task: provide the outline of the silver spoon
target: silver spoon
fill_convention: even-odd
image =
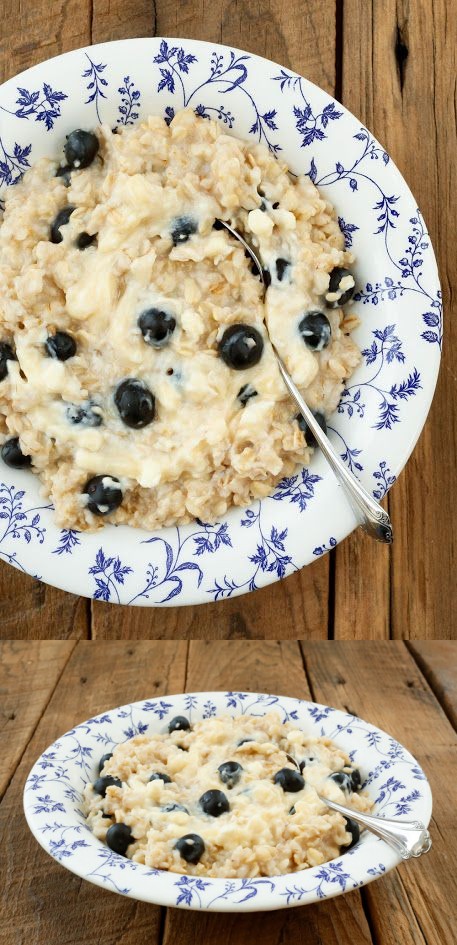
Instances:
[[[416,821],[410,822],[385,819],[356,811],[332,801],[318,794],[320,800],[330,808],[351,819],[361,826],[366,828],[388,844],[405,860],[422,855],[430,850],[432,842],[429,832],[423,823]]]
[[[317,422],[313,414],[286,369],[270,337],[270,342],[286,387],[299,408],[302,415],[318,443],[323,454],[340,484],[343,488],[347,499],[359,524],[368,535],[378,541],[391,544],[393,540],[393,532],[389,515],[367,491],[344,464]],[[245,247],[258,269],[265,291],[266,287],[261,262],[248,242],[242,237],[240,233],[224,220],[218,220],[223,226]]]

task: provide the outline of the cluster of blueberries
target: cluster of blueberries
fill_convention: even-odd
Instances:
[[[285,793],[297,793],[305,787],[305,780],[302,773],[306,765],[315,759],[310,758],[299,763],[292,756],[287,755],[288,760],[296,767],[292,768],[285,767],[276,772],[272,781],[281,787]],[[174,846],[186,863],[197,864],[205,851],[205,843],[200,835],[191,833],[185,835],[177,840]],[[230,810],[230,803],[225,793],[217,789],[207,790],[199,799],[198,806],[203,813],[213,817],[218,817]],[[123,823],[114,823],[108,829],[106,835],[107,845],[116,853],[125,856],[129,845],[135,841],[129,826]],[[220,780],[229,790],[239,783],[243,772],[243,766],[235,761],[226,761],[217,768]],[[359,769],[353,769],[350,773],[337,772],[329,776],[345,793],[350,794],[361,789],[362,784]],[[99,776],[93,784],[93,791],[104,798],[108,787],[113,786],[122,787],[122,782],[116,777],[101,774],[105,764],[112,756],[111,752],[101,758],[99,764]],[[169,733],[176,731],[188,731],[191,727],[188,719],[183,716],[177,716],[170,721],[168,728]],[[357,843],[360,835],[359,827],[352,819],[345,818],[347,831],[352,835],[351,844],[344,849],[349,849]],[[177,803],[169,803],[160,808],[165,812],[182,811],[188,814],[187,808]],[[148,781],[160,780],[164,783],[172,783],[167,773],[153,772]],[[246,737],[238,743],[238,747],[255,739]],[[293,805],[288,812],[293,816],[296,811]],[[103,813],[103,817],[111,820],[113,815]],[[182,750],[186,749],[178,745]]]
[[[264,345],[262,334],[254,327],[241,322],[227,327],[218,344],[218,354],[227,366],[234,370],[244,370],[255,366],[261,359]],[[114,394],[114,402],[124,423],[131,428],[140,429],[152,422],[155,416],[155,396],[143,380],[128,377],[120,383]],[[79,129],[68,134],[64,150],[67,163],[57,169],[57,176],[62,176],[68,187],[72,170],[89,167],[99,151],[99,141],[95,134]],[[87,506],[95,515],[106,515],[112,512],[122,503],[123,495],[119,481],[114,476],[94,476],[86,482],[82,493],[88,496]],[[137,324],[146,343],[157,350],[167,345],[176,327],[176,320],[172,314],[157,308],[150,308],[140,314]],[[298,331],[307,347],[314,352],[322,351],[329,345],[331,338],[331,325],[323,311],[313,310],[305,313],[299,322]],[[46,339],[45,349],[48,356],[64,361],[74,356],[77,350],[75,339],[67,332],[57,331]],[[86,426],[100,426],[103,422],[100,408],[91,401],[86,404],[70,405],[66,413],[69,422]],[[5,441],[0,451],[2,459],[8,466],[19,469],[31,466],[31,457],[22,453],[18,436]],[[187,215],[173,220],[170,237],[175,246],[188,240],[198,229],[197,222]],[[58,212],[50,228],[50,241],[59,244],[63,239],[61,228],[67,224],[76,207],[68,205]],[[16,360],[15,352],[9,343],[0,341],[0,382],[7,376],[9,360]],[[350,274],[345,268],[336,267],[330,275],[329,293],[337,294],[342,280]],[[258,395],[252,384],[244,384],[238,393],[239,402],[243,408],[249,399]],[[97,242],[97,235],[81,232],[76,239],[76,245],[81,251]],[[298,414],[296,418],[309,446],[314,448],[317,444],[302,415]],[[275,262],[277,278],[280,282],[291,263],[279,257]],[[343,306],[353,296],[354,287],[343,292],[338,301],[327,303],[331,307]],[[325,415],[318,412],[314,416],[326,433]],[[269,270],[263,270],[263,280],[266,287],[272,282]],[[220,220],[216,220],[214,226],[217,230],[224,227]],[[262,200],[261,209],[267,210],[266,202]],[[259,275],[258,269],[254,266],[254,274]]]

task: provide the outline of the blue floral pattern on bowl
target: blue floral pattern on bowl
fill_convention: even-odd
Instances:
[[[0,210],[6,188],[17,184],[26,168],[42,155],[61,154],[65,135],[75,127],[130,125],[152,113],[162,115],[169,124],[182,106],[193,108],[199,116],[217,118],[226,133],[263,143],[295,172],[307,175],[335,205],[345,242],[355,253],[357,287],[354,308],[362,320],[355,334],[363,355],[362,363],[353,375],[329,424],[330,436],[348,467],[379,500],[391,488],[413,448],[426,419],[438,373],[442,340],[442,301],[434,255],[424,221],[407,186],[385,150],[355,118],[324,91],[281,66],[241,50],[190,40],[154,38],[109,43],[74,51],[34,67],[0,87]],[[281,579],[329,551],[355,527],[355,521],[320,453],[314,455],[310,465],[279,483],[272,495],[243,510],[231,510],[223,521],[210,525],[202,522],[152,532],[107,526],[100,535],[56,528],[52,507],[40,500],[38,482],[28,474],[0,467],[0,519],[0,557],[30,574],[75,593],[110,602],[143,606],[189,604],[225,599]],[[12,526],[17,522],[8,495],[18,494],[31,528]],[[40,536],[31,521],[40,515]]]
[[[358,888],[396,867],[402,858],[382,841],[365,832],[356,846],[335,860],[321,866],[287,875],[264,878],[229,880],[191,877],[147,868],[115,854],[93,836],[86,823],[81,808],[84,786],[97,777],[99,759],[106,751],[136,735],[166,731],[169,720],[176,714],[184,714],[193,722],[218,715],[247,715],[261,717],[270,711],[277,711],[283,722],[292,721],[313,737],[328,736],[345,750],[362,774],[364,786],[374,800],[374,813],[385,817],[421,821],[427,825],[431,815],[431,793],[425,774],[410,753],[388,734],[355,716],[323,705],[281,696],[230,691],[184,694],[155,698],[113,709],[76,726],[43,752],[28,776],[24,791],[24,807],[29,826],[42,847],[53,857],[76,874],[107,889],[135,898],[170,906],[217,911],[237,911],[274,909],[314,902]]]

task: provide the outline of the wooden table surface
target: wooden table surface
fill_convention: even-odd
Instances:
[[[1,737],[6,749],[0,771],[0,826],[2,867],[0,945],[136,945],[147,941],[149,945],[375,945],[455,945],[457,924],[457,825],[455,811],[457,772],[457,643],[451,640],[430,643],[293,641],[6,641],[1,645]],[[85,882],[64,869],[41,849],[27,828],[22,809],[22,793],[27,773],[41,752],[64,731],[87,718],[128,701],[199,689],[267,691],[315,700],[354,712],[390,733],[414,753],[430,779],[434,799],[431,852],[419,860],[408,862],[365,888],[310,906],[253,915],[203,914],[174,909],[164,909],[125,898]]]
[[[115,608],[102,602],[89,602],[46,586],[0,563],[0,634],[5,638],[172,638],[177,635],[184,638],[457,638],[456,517],[449,505],[457,490],[457,378],[452,349],[457,350],[457,266],[455,261],[457,205],[457,112],[455,106],[457,23],[455,4],[442,0],[216,0],[4,0],[0,44],[0,81],[50,56],[83,45],[134,36],[161,35],[189,37],[232,44],[273,59],[302,74],[336,96],[381,140],[407,179],[426,218],[439,261],[446,317],[446,341],[438,388],[426,428],[407,467],[387,499],[397,535],[392,550],[372,544],[367,537],[356,533],[330,554],[280,583],[245,597],[199,607],[156,609]]]

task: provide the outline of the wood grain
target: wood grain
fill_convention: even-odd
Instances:
[[[2,763],[0,767],[0,798],[2,797],[12,774],[15,770],[24,751],[40,719],[45,711],[56,685],[74,648],[74,642],[37,642],[32,651],[21,642],[6,641],[0,643],[0,740],[2,744]]]
[[[457,21],[447,0],[371,0],[344,0],[343,100],[361,117],[389,151],[418,200],[437,253],[443,291],[446,335],[441,371],[430,416],[407,468],[390,494],[389,505],[395,527],[391,579],[391,634],[396,638],[455,638],[456,583],[443,577],[455,573],[457,551],[457,519],[453,500],[457,484],[457,378],[455,370],[457,268],[455,264],[457,167],[453,159],[457,143],[457,115],[455,104]],[[450,505],[443,501],[443,496],[450,497]],[[418,307],[419,324],[423,309]]]
[[[163,945],[219,945],[259,945],[335,945],[374,945],[368,924],[360,902],[360,893],[351,893],[346,896],[323,903],[285,911],[239,915],[214,914],[197,916],[167,909]]]
[[[37,844],[28,829],[23,816],[21,796],[25,779],[32,764],[47,745],[76,723],[114,706],[160,693],[183,691],[187,653],[187,643],[125,642],[103,643],[82,641],[77,644],[57,685],[51,699],[0,806],[0,834],[7,833],[11,840],[2,847],[2,887],[0,891],[0,911],[2,915],[0,930],[0,945],[95,945],[134,945],[146,938],[150,945],[159,945],[162,920],[160,909],[103,891],[80,880],[51,860]],[[22,643],[23,659],[37,659],[39,651],[49,659],[61,647],[63,657],[69,645],[65,643],[31,643]],[[26,695],[27,685],[24,679],[22,693]]]
[[[404,864],[381,880],[365,888],[363,896],[368,908],[376,945],[453,945],[457,925],[457,899],[455,895],[455,877],[457,870],[457,821],[451,812],[455,809],[455,785],[457,781],[457,737],[446,716],[404,643],[396,641],[362,642],[303,642],[302,648],[315,700],[348,710],[386,730],[405,745],[416,757],[429,778],[434,800],[432,827],[433,848],[422,860]],[[453,688],[457,690],[457,643],[451,643],[454,656]],[[395,922],[386,922],[386,915],[395,916]]]
[[[427,681],[455,729],[457,730],[457,668],[456,664],[457,656],[456,647],[454,641],[443,640],[439,641],[416,640],[409,643],[409,648]]]

